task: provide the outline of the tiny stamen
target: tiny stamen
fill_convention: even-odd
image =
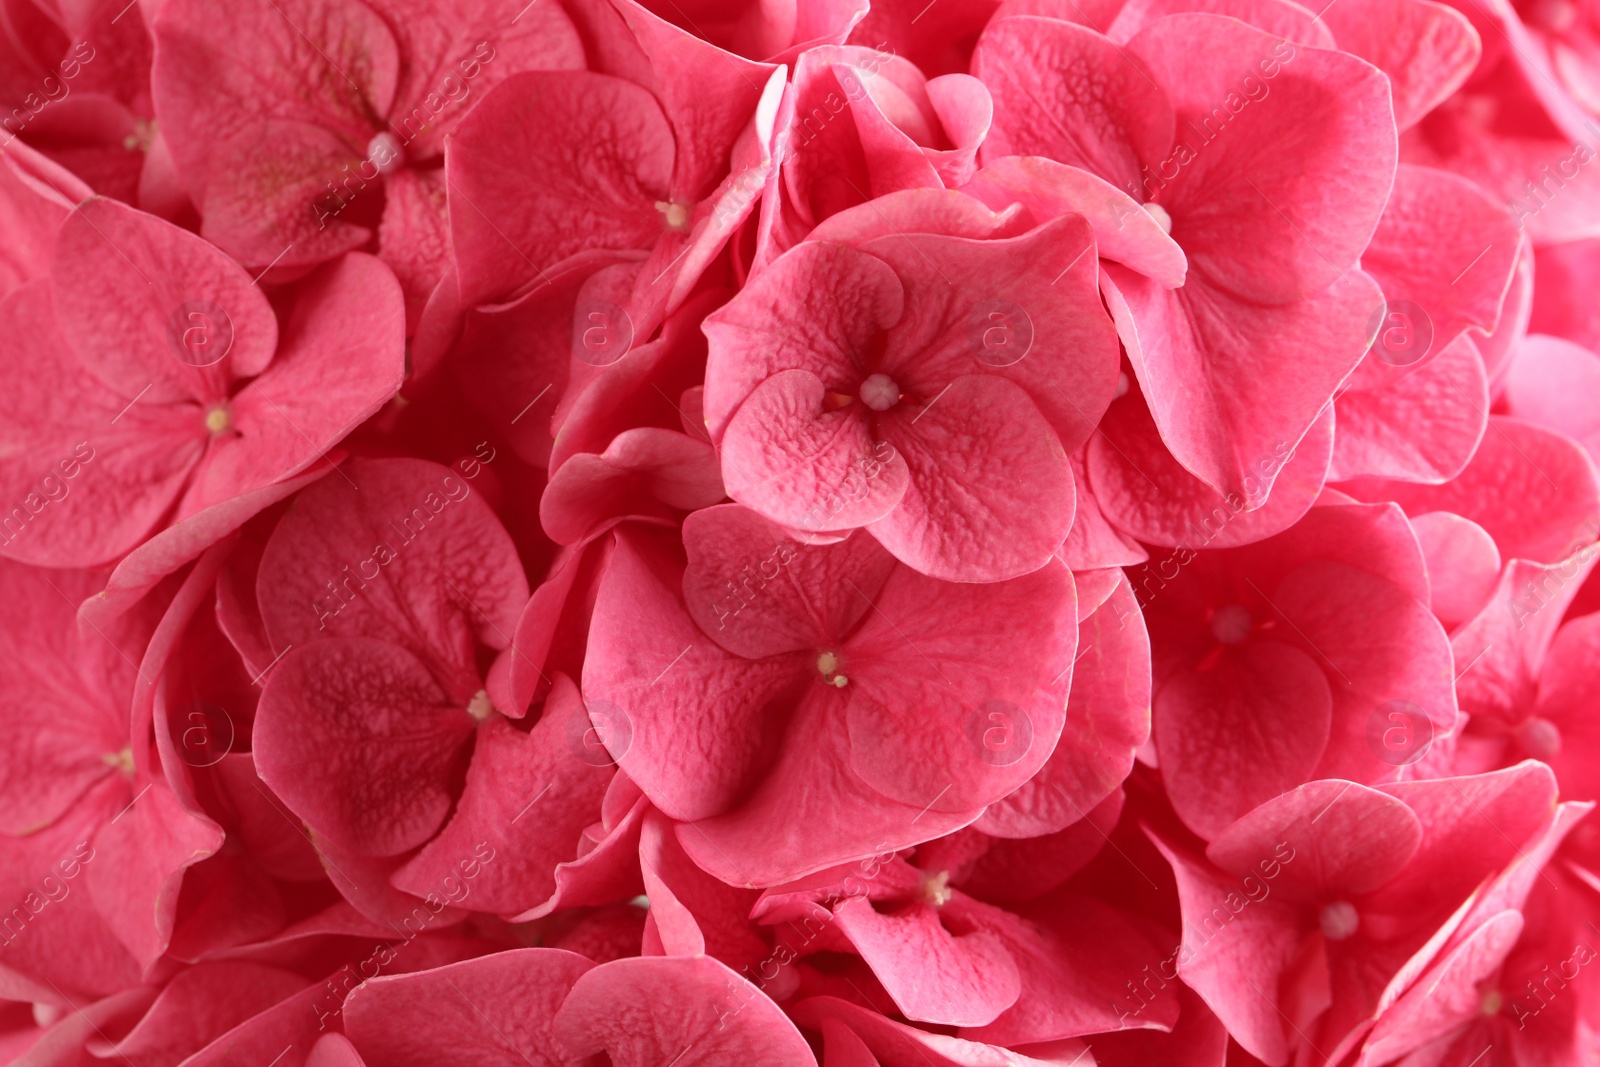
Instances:
[[[494,712],[493,704],[485,690],[480,689],[474,694],[466,710],[476,719],[482,721],[490,717]]]

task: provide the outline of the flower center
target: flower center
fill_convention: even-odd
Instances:
[[[1155,203],[1146,203],[1142,207],[1166,233],[1170,234],[1172,227],[1172,219],[1169,212],[1160,205]]]
[[[231,416],[225,405],[218,405],[208,410],[204,418],[204,423],[207,430],[214,435],[218,435],[228,432],[232,427]]]
[[[400,169],[405,163],[404,149],[398,138],[392,132],[384,131],[376,134],[369,142],[367,149],[367,157],[381,174],[387,175]]]
[[[1354,906],[1348,902],[1343,900],[1330,903],[1323,907],[1319,915],[1319,923],[1324,936],[1331,941],[1343,941],[1354,935],[1359,928],[1360,922],[1359,914]]]
[[[102,759],[108,765],[120,771],[128,777],[132,777],[134,773],[134,762],[131,747],[126,747],[118,752],[103,754]]]
[[[474,719],[482,721],[490,717],[495,710],[491,701],[485,690],[480,689],[472,697],[467,709]]]
[[[687,229],[690,218],[690,206],[675,202],[657,201],[654,206],[663,215],[665,224],[669,230],[681,232]]]
[[[859,397],[872,411],[885,412],[899,402],[901,394],[897,385],[887,374],[875,373],[864,379],[859,389]]]
[[[824,651],[818,657],[816,664],[826,683],[841,688],[848,684],[847,676],[837,673],[840,663],[839,656],[831,651]]]
[[[1250,613],[1244,606],[1237,604],[1229,604],[1217,609],[1211,617],[1210,626],[1214,637],[1223,644],[1234,645],[1244,642],[1250,634],[1253,622]]]
[[[1527,754],[1536,759],[1547,761],[1558,755],[1562,748],[1562,738],[1560,730],[1552,721],[1538,717],[1531,717],[1517,728],[1517,738]]]
[[[948,887],[949,871],[941,871],[935,875],[923,874],[920,887],[920,898],[934,907],[940,907],[949,902],[953,895],[953,891]]]
[[[136,119],[134,126],[134,132],[126,136],[123,141],[124,150],[133,151],[148,152],[153,143],[156,131],[156,124],[154,120]]]
[[[1504,1003],[1504,996],[1497,989],[1489,989],[1483,993],[1480,1003],[1480,1012],[1486,1016],[1493,1016],[1500,1012]]]

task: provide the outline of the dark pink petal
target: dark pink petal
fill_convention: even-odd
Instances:
[[[1018,838],[989,837],[974,827],[920,847],[917,859],[933,869],[951,869],[951,883],[985,901],[1009,904],[1035,899],[1055,888],[1083,868],[1104,848],[1123,810],[1124,797],[1120,788],[1063,831],[1038,837]],[[946,856],[942,849],[957,850],[982,847],[983,852],[966,863]],[[986,819],[996,810],[994,805],[984,813]]]
[[[1507,909],[1488,919],[1462,943],[1453,948],[1429,975],[1430,982],[1424,987],[1417,987],[1386,1009],[1363,1046],[1364,1062],[1381,1062],[1378,1058],[1421,1046],[1479,1018],[1484,1012],[1483,983],[1490,983],[1525,927],[1522,913]]]
[[[347,999],[344,1014],[345,1032],[368,1067],[402,1067],[438,1063],[443,1058],[467,1059],[476,1064],[532,1067],[576,1067],[583,1062],[552,1035],[552,1022],[577,980],[595,965],[577,954],[553,948],[515,949],[410,974],[383,976],[367,981]]]
[[[433,924],[436,929],[458,922],[465,913],[450,906],[441,893],[431,893],[421,900],[393,887],[391,877],[405,862],[405,856],[371,857],[349,850],[319,833],[308,822],[300,821],[328,880],[349,905],[351,912],[337,913],[330,917],[342,922],[354,919],[364,927],[374,924],[387,935],[398,929],[403,935],[423,932]],[[285,804],[281,809],[286,817],[294,818]]]
[[[92,191],[68,172],[31,148],[13,138],[7,141],[4,161],[0,165],[0,225],[11,238],[0,255],[0,297],[26,282],[48,274],[57,231],[76,204],[92,197]]]
[[[403,646],[461,698],[463,710],[477,687],[474,640],[494,648],[506,647],[529,593],[511,539],[471,482],[445,467],[420,459],[352,460],[337,474],[308,488],[276,528],[263,555],[257,581],[257,597],[272,647],[279,650],[329,637],[377,638]]]
[[[584,759],[583,736],[590,729],[588,715],[574,685],[560,674],[540,718],[526,734],[499,717],[480,728],[464,790],[448,823],[392,878],[396,887],[421,897],[442,886],[463,886],[462,907],[504,915],[523,912],[549,899],[556,890],[554,868],[581,855],[585,830],[599,818],[601,801],[614,772],[612,764]],[[487,843],[496,858],[466,878],[471,855]]]
[[[891,1019],[867,1007],[827,995],[804,1000],[793,1009],[796,1019],[809,1028],[848,1026],[883,1067],[1064,1067],[1078,1056],[1081,1063],[1090,1053],[1081,1041],[1052,1042],[1029,1048],[1026,1055],[1009,1049],[921,1030]]]
[[[271,367],[244,387],[229,404],[233,436],[209,453],[181,507],[186,515],[268,483],[300,474],[395,395],[405,374],[402,296],[391,272],[373,257],[353,253],[319,269],[304,282],[282,334],[277,355]]]
[[[1016,208],[989,210],[982,199],[961,192],[925,189],[895,192],[844,211],[821,222],[809,235],[809,241],[835,241],[858,246],[877,238],[910,232],[931,233],[976,239],[997,238],[1018,235],[1031,227]]]
[[[607,710],[618,709],[630,726],[626,750],[611,753],[626,773],[671,817],[690,820],[719,813],[745,792],[771,755],[783,722],[769,722],[765,705],[781,707],[814,657],[795,655],[752,661],[730,654],[707,639],[631,539],[619,538],[597,592],[582,687],[588,701]],[[687,684],[657,685],[673,671]]]
[[[1006,582],[984,585],[943,583],[900,567],[890,577],[861,626],[840,648],[838,670],[850,679],[843,691],[853,770],[875,789],[897,801],[953,812],[992,803],[1034,775],[1054,747],[1066,715],[1061,703],[1077,640],[1074,581],[1065,566],[1053,561],[1039,571]],[[1017,736],[997,751],[980,741],[996,716],[1011,720]]]
[[[672,183],[674,191],[698,200],[708,194],[726,169],[728,148],[749,121],[774,70],[770,62],[752,62],[728,53],[636,4],[601,0],[612,8],[626,32],[604,42],[597,51],[608,52],[608,46],[637,49],[637,61],[627,63],[626,74],[654,92],[670,124],[677,148]],[[614,74],[626,73],[613,54],[595,56],[590,67]]]
[[[1469,325],[1488,333],[1494,331],[1518,258],[1520,233],[1503,205],[1469,180],[1435,168],[1403,165],[1397,169],[1394,188],[1370,243],[1361,256],[1362,268],[1378,281],[1391,307],[1402,301],[1422,310],[1431,328],[1434,352],[1449,344]]]
[[[1172,105],[1159,85],[1123,57],[1115,43],[1083,26],[1056,20],[1027,17],[995,21],[985,32],[973,56],[973,71],[988,85],[995,101],[995,123],[984,151],[985,161],[1007,155],[1042,156],[1091,171],[1119,188],[1141,196],[1141,171],[1158,163],[1172,144],[1175,122]]]
[[[653,504],[687,512],[713,505],[726,498],[715,450],[706,442],[676,431],[642,426],[620,434],[602,454],[578,453],[555,473],[540,501],[541,524],[558,544],[573,544],[606,519],[637,512],[640,508],[660,511]]]
[[[358,0],[323,5],[291,0],[277,8],[238,9],[219,14],[203,4],[184,0],[164,5],[153,25],[157,54],[152,70],[152,92],[167,144],[206,223],[206,235],[252,266],[264,267],[284,253],[283,265],[317,263],[363,242],[367,232],[341,218],[328,219],[327,197],[361,191],[377,175],[360,176],[369,142],[392,105],[401,59],[394,37],[379,15]],[[225,41],[243,42],[248,58],[224,45]]]
[[[806,370],[835,390],[843,386],[843,375],[872,343],[875,335],[896,325],[906,312],[903,286],[889,265],[880,259],[833,243],[807,243],[791,251],[751,281],[735,300],[708,318],[704,330],[711,343],[707,366],[705,414],[713,439],[720,441],[737,408],[757,387],[781,371]],[[839,294],[850,294],[848,304],[837,301]]]
[[[122,558],[105,582],[105,588],[81,605],[86,618],[100,626],[133,608],[163,580],[225,538],[262,511],[291,496],[331,472],[343,458],[343,452],[335,452],[297,476],[240,495],[202,509],[159,532]],[[270,654],[259,665],[264,668],[271,658]]]
[[[1596,762],[1597,745],[1594,716],[1588,713],[1594,689],[1592,667],[1600,639],[1600,615],[1590,614],[1570,621],[1560,629],[1550,647],[1540,676],[1537,702],[1531,710],[1542,722],[1554,728],[1558,748],[1552,753],[1547,742],[1538,755],[1551,764],[1561,784],[1563,797],[1588,800],[1600,798],[1600,763]]]
[[[451,805],[450,783],[460,768],[463,747],[472,734],[475,721],[465,705],[455,706],[421,661],[398,645],[363,637],[325,639],[292,649],[277,665],[263,688],[255,724],[254,752],[262,777],[293,811],[338,845],[367,856],[391,856],[426,842],[444,822]]]
[[[1307,512],[1321,491],[1337,439],[1334,411],[1326,407],[1303,437],[1292,445],[1282,438],[1268,451],[1245,463],[1240,493],[1223,494],[1185,469],[1166,447],[1135,384],[1114,403],[1087,448],[1087,464],[1092,488],[1107,519],[1123,533],[1148,544],[1174,546],[1185,552],[1200,548],[1225,548],[1259,541],[1289,528]]]
[[[622,775],[615,775],[606,797],[627,796],[632,802],[614,822],[609,818],[586,829],[581,847],[587,850],[576,859],[558,864],[553,872],[556,889],[550,899],[513,917],[512,921],[523,922],[541,918],[565,907],[591,907],[631,900],[644,892],[639,861],[639,848],[644,818],[651,809],[649,801]]]
[[[697,865],[727,882],[740,885],[771,886],[868,856],[879,855],[942,836],[971,823],[981,814],[981,808],[946,813],[935,806],[941,799],[936,790],[915,803],[898,803],[871,788],[851,768],[851,749],[838,713],[806,715],[804,707],[791,730],[806,743],[789,745],[775,766],[739,809],[680,828],[678,838]]]
[[[1435,915],[1440,922],[1488,877],[1523,856],[1549,824],[1557,806],[1557,782],[1549,767],[1527,759],[1517,765],[1488,773],[1384,784],[1378,788],[1403,801],[1414,812],[1424,828],[1421,845],[1411,863],[1369,900],[1378,914]]]
[[[1528,41],[1501,53],[1500,61],[1487,64],[1472,93],[1462,93],[1436,108],[1416,128],[1416,161],[1447,168],[1470,179],[1504,199],[1510,211],[1535,242],[1566,241],[1600,235],[1600,186],[1592,167],[1584,166],[1585,152],[1592,152],[1580,107],[1559,89],[1551,74],[1519,71],[1518,54],[1539,47]],[[1503,28],[1499,11],[1486,19],[1483,9],[1466,6],[1457,9],[1471,19],[1481,20],[1480,35],[1492,45],[1504,44],[1508,32],[1520,36],[1528,32],[1516,18]],[[1492,117],[1470,104],[1472,99],[1494,100]]]
[[[1170,1033],[1147,1030],[1129,1030],[1100,1035],[1094,1042],[1097,1049],[1096,1063],[1102,1067],[1139,1067],[1152,1062],[1161,1062],[1176,1067],[1223,1067],[1228,1053],[1228,1033],[1218,1018],[1193,991],[1185,986],[1179,990],[1181,1010],[1176,1024]]]
[[[1173,868],[1183,915],[1183,949],[1179,957],[1178,972],[1225,1025],[1230,1035],[1247,1051],[1266,1063],[1280,1065],[1289,1062],[1288,1029],[1277,1007],[1278,985],[1298,950],[1301,937],[1299,916],[1291,905],[1270,895],[1270,883],[1257,880],[1247,885],[1157,839],[1155,843]],[[1273,862],[1281,871],[1291,865],[1296,853],[1287,850],[1258,857],[1258,861]]]
[[[888,418],[882,432],[908,473],[905,492],[885,516],[865,522],[870,533],[901,561],[924,574],[960,582],[1004,580],[1032,572],[1050,561],[1071,528],[1075,497],[1071,469],[1061,441],[1025,389],[996,375],[970,374],[956,379],[918,414]]]
[[[650,92],[617,78],[586,72],[524,73],[507,79],[479,103],[456,130],[446,162],[446,177],[454,192],[450,207],[452,239],[462,302],[471,305],[511,293],[580,249],[648,250],[666,228],[665,215],[655,204],[670,202],[675,142],[668,121]]]
[[[1291,532],[1277,537],[1250,553],[1274,583],[1298,567],[1317,562],[1337,564],[1364,572],[1389,583],[1412,598],[1424,602],[1429,594],[1425,565],[1413,531],[1403,512],[1392,504],[1360,504],[1330,493],[1320,506],[1312,509]]]
[[[922,901],[894,911],[879,912],[863,898],[844,901],[833,909],[833,920],[885,986],[900,1011],[912,1021],[977,1028],[993,1021],[1015,1002],[1023,987],[1017,966],[1002,941],[992,933],[980,929],[954,936],[941,924],[938,911]]]
[[[1503,389],[1506,376],[1517,350],[1527,335],[1533,309],[1534,290],[1533,277],[1535,258],[1531,240],[1524,234],[1521,241],[1517,265],[1502,309],[1501,320],[1491,335],[1475,331],[1471,335],[1480,352],[1491,383],[1491,395],[1497,394]]]
[[[414,333],[427,302],[449,267],[450,259],[448,219],[446,208],[447,190],[442,170],[426,171],[402,170],[388,177],[384,184],[384,212],[378,231],[381,259],[395,274],[405,295],[407,335]]]
[[[566,401],[573,358],[574,327],[581,314],[585,331],[599,326],[606,346],[621,322],[613,323],[608,309],[577,306],[592,281],[608,285],[620,275],[628,277],[637,260],[614,254],[580,254],[546,273],[547,282],[538,283],[509,303],[472,308],[465,315],[458,336],[448,346],[449,367],[463,392],[489,419],[491,424],[524,462],[543,467],[551,457],[551,438],[558,426],[557,406]],[[607,366],[609,372],[627,365],[623,363]],[[609,438],[587,450],[602,449]]]
[[[906,289],[905,315],[890,330],[880,367],[927,410],[939,390],[966,373],[1006,379],[1025,391],[1056,433],[1063,450],[1076,451],[1087,439],[1116,392],[1117,360],[1114,327],[1105,314],[1098,289],[1094,231],[1086,219],[1073,215],[1046,222],[1020,237],[983,240],[935,235],[880,237],[865,247],[889,265]]]
[[[25,837],[0,836],[0,874],[9,904],[4,967],[0,976],[13,997],[57,1003],[64,994],[104,996],[137,984],[144,969],[118,935],[116,928],[101,912],[87,886],[87,873],[101,857],[93,842],[98,831],[126,806],[132,794],[125,779],[110,778],[89,791],[49,826]],[[19,924],[16,913],[20,909],[26,919]]]
[[[394,34],[399,53],[406,60],[399,69],[388,126],[402,140],[408,158],[436,159],[456,124],[485,93],[516,72],[528,70],[581,70],[584,65],[583,46],[575,27],[559,6],[543,4],[530,8],[513,0],[481,0],[466,6],[446,3],[408,3],[401,0],[371,0],[370,6],[380,14]]]
[[[100,912],[143,966],[149,967],[166,949],[171,938],[184,870],[222,847],[224,836],[218,824],[185,808],[163,781],[142,787],[122,811],[95,834],[94,846],[99,862],[88,869],[88,889]]]
[[[248,961],[204,963],[179,973],[159,994],[149,1010],[127,1034],[115,1043],[114,1050],[132,1061],[177,1064],[232,1028],[305,988],[307,981],[293,972]]]
[[[1061,550],[1061,558],[1074,571],[1091,570],[1107,567],[1129,566],[1146,561],[1147,554],[1137,541],[1120,531],[1110,523],[1095,493],[1087,471],[1087,448],[1071,455],[1075,494],[1075,511],[1073,525]]]
[[[1333,32],[1340,48],[1366,60],[1388,74],[1393,90],[1396,124],[1403,132],[1455,91],[1473,71],[1484,49],[1468,20],[1446,5],[1426,0],[1401,0],[1397,3],[1377,3],[1370,0],[1323,5],[1319,15]]]
[[[1363,480],[1347,484],[1350,492],[1360,498],[1394,500],[1410,514],[1446,510],[1471,519],[1492,534],[1503,558],[1556,563],[1591,541],[1600,518],[1600,491],[1593,462],[1579,445],[1566,436],[1516,418],[1492,415],[1482,445],[1459,476],[1438,486]],[[1515,508],[1504,507],[1504,500],[1519,501]]]
[[[137,1020],[140,1013],[147,1008],[156,995],[155,990],[145,986],[131,986],[109,996],[84,1004],[75,1011],[69,1010],[52,1025],[8,1033],[7,1050],[19,1053],[13,1062],[22,1064],[35,1063],[45,1064],[83,1062],[87,1048],[98,1039],[102,1027],[116,1030]],[[39,1003],[60,1011],[62,1006],[42,998]]]
[[[698,868],[682,849],[670,820],[655,811],[648,814],[640,839],[640,861],[649,907],[645,955],[659,954],[648,947],[653,936],[662,954],[673,956],[710,955],[749,976],[752,967],[768,968],[771,949],[749,920],[758,895],[755,891],[727,885]]]
[[[554,1039],[578,1057],[605,1053],[616,1067],[653,1067],[676,1058],[683,1067],[732,1067],[755,1062],[781,1067],[815,1067],[815,1059],[794,1024],[761,992],[720,963],[710,959],[654,957],[619,960],[599,966],[578,979],[553,1022]]]
[[[999,211],[1014,203],[1022,204],[1039,223],[1067,213],[1083,214],[1093,226],[1098,254],[1149,277],[1172,289],[1182,285],[1187,272],[1187,260],[1182,250],[1140,202],[1092,172],[1038,156],[1013,156],[991,159],[962,190]]]
[[[1447,481],[1459,475],[1473,456],[1488,426],[1489,391],[1482,362],[1472,339],[1465,334],[1404,375],[1383,375],[1386,380],[1372,388],[1351,388],[1336,399],[1337,425],[1330,480],[1339,481],[1368,476],[1431,484]],[[1380,350],[1375,346],[1362,365],[1372,364]]]
[[[1432,512],[1412,517],[1411,522],[1427,563],[1433,611],[1449,629],[1475,616],[1492,595],[1500,574],[1501,560],[1492,538],[1478,524],[1448,512]]]
[[[0,486],[9,504],[0,521],[0,550],[8,557],[43,566],[90,566],[114,561],[140,542],[168,515],[207,448],[202,409],[190,404],[143,406],[134,402],[146,379],[125,396],[103,384],[84,369],[55,325],[49,282],[33,282],[0,299],[0,327],[14,342],[13,353],[20,368],[10,389],[0,391],[0,437],[5,455],[0,461]]]
[[[1365,323],[1383,298],[1371,278],[1356,269],[1314,296],[1273,308],[1247,304],[1194,274],[1181,290],[1170,291],[1114,265],[1107,265],[1106,277],[1116,290],[1108,299],[1151,412],[1169,450],[1188,471],[1225,493],[1248,493],[1247,479],[1259,475],[1258,465],[1295,446],[1310,428],[1342,380],[1357,366],[1369,340]],[[1257,401],[1271,395],[1271,404]]]
[[[1373,753],[1370,737],[1374,715],[1384,719],[1397,704],[1424,715],[1437,736],[1454,730],[1456,718],[1448,637],[1423,601],[1391,582],[1340,564],[1308,564],[1289,574],[1271,595],[1271,611],[1294,629],[1295,635],[1327,670],[1333,698],[1333,720],[1327,749],[1317,771],[1320,776],[1374,781],[1388,778],[1393,768]]]
[[[1168,794],[1183,821],[1203,837],[1213,837],[1246,811],[1305,781],[1321,759],[1328,742],[1334,695],[1321,666],[1310,654],[1284,644],[1264,642],[1227,651],[1209,669],[1185,671],[1165,682],[1155,693],[1154,735]]]
[[[365,1062],[350,1041],[342,1033],[328,1032],[317,1038],[306,1063],[306,1067],[365,1067]]]
[[[804,369],[784,370],[765,380],[748,396],[728,424],[721,446],[723,477],[731,498],[776,521],[806,533],[859,527],[883,518],[900,505],[910,478],[905,457],[885,442],[873,440],[870,427],[854,406],[830,412],[825,405],[828,390],[823,380]]]
[[[1555,565],[1543,565],[1522,560],[1510,560],[1475,615],[1455,629],[1451,638],[1461,711],[1508,730],[1519,726],[1534,702],[1543,663],[1563,615],[1594,567],[1594,553],[1588,549]]]
[[[94,572],[50,572],[7,561],[0,564],[0,642],[0,696],[6,720],[14,725],[0,745],[0,830],[9,835],[26,836],[49,826],[97,783],[110,780],[115,773],[112,765],[129,741],[128,705],[134,691],[136,660],[122,658],[113,639],[79,635],[74,602],[90,594],[100,582]],[[112,626],[107,633],[128,643],[127,654],[137,655],[138,633]]]
[[[704,633],[733,654],[753,659],[806,649],[829,647],[843,640],[871,610],[896,564],[873,538],[858,534],[832,546],[802,545],[791,540],[782,528],[737,505],[705,508],[684,520],[683,537],[688,561],[683,580],[684,603]]]
[[[556,414],[557,439],[550,453],[550,466],[555,470],[579,452],[600,453],[622,432],[644,426],[677,429],[705,442],[711,440],[698,404],[689,398],[704,395],[706,340],[699,327],[706,311],[722,303],[722,294],[714,290],[702,294],[668,317],[657,340],[634,346],[616,362],[600,367],[580,359],[571,361],[569,383]],[[580,345],[598,341],[604,353],[617,335],[607,313],[590,308],[575,337]],[[554,379],[546,378],[537,388]]]
[[[1191,269],[1217,288],[1246,300],[1279,305],[1321,291],[1346,277],[1372,235],[1391,188],[1398,147],[1386,79],[1378,70],[1344,52],[1291,44],[1235,20],[1207,14],[1179,14],[1148,25],[1127,46],[1169,95],[1184,145],[1192,132],[1201,143],[1189,146],[1194,159],[1154,196],[1171,215],[1173,239],[1185,249]],[[1278,73],[1255,102],[1241,96],[1240,72]],[[1227,120],[1226,133],[1214,132],[1219,107]]]
[[[1206,850],[1207,858],[1218,867],[1238,877],[1250,874],[1258,862],[1285,841],[1293,849],[1294,861],[1284,865],[1272,887],[1296,903],[1315,903],[1357,896],[1379,888],[1395,876],[1416,852],[1423,834],[1421,823],[1405,804],[1381,792],[1349,781],[1318,780],[1291,790],[1251,810],[1211,841]]]
[[[1128,1027],[1170,1028],[1178,1010],[1176,991],[1156,990],[1137,1018],[1129,1021],[1123,1008],[1105,993],[1131,974],[1130,961],[1157,958],[1160,951],[1141,928],[1139,921],[1092,897],[1051,898],[1059,904],[1032,913],[1031,919],[959,897],[946,905],[947,922],[973,926],[998,938],[1006,947],[1023,977],[1023,990],[1016,1003],[989,1026],[962,1030],[964,1037],[1003,1046],[1023,1046]]]
[[[1117,585],[1109,597],[1080,625],[1079,642],[1083,649],[1073,664],[1066,719],[1061,738],[1045,765],[1027,783],[988,808],[975,827],[985,833],[1004,838],[1034,837],[1061,831],[1078,822],[1114,793],[1131,770],[1135,752],[1149,740],[1151,699],[1149,641],[1137,600],[1126,578],[1117,571]],[[1010,742],[1017,725],[1001,717],[992,717],[987,738],[1000,746]]]
[[[1534,297],[1530,325],[1533,332],[1567,338],[1591,350],[1600,348],[1600,312],[1584,295],[1600,276],[1600,239],[1565,242],[1538,248],[1534,254],[1541,283]]]

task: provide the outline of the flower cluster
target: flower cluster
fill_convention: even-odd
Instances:
[[[0,12],[0,708],[0,1061],[34,1065],[709,1067],[1566,1067],[1600,1060],[1600,577],[1600,6],[1574,0],[790,0],[4,0]]]

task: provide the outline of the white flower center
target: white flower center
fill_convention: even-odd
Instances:
[[[205,412],[204,423],[207,430],[214,435],[218,435],[228,432],[232,427],[231,415],[225,405],[218,405]]]
[[[1243,643],[1248,637],[1252,628],[1252,619],[1248,610],[1240,604],[1229,604],[1218,609],[1213,613],[1210,624],[1213,635],[1221,643],[1231,645]]]
[[[387,175],[401,168],[405,164],[404,150],[400,141],[393,133],[385,131],[377,134],[372,138],[367,147],[367,157],[380,173]]]
[[[899,402],[901,394],[897,385],[887,374],[875,373],[866,378],[861,384],[859,391],[860,399],[871,409],[878,412],[886,411]]]
[[[1343,900],[1330,903],[1323,907],[1319,915],[1319,923],[1324,936],[1331,941],[1343,941],[1354,935],[1360,927],[1360,918],[1355,906]]]

